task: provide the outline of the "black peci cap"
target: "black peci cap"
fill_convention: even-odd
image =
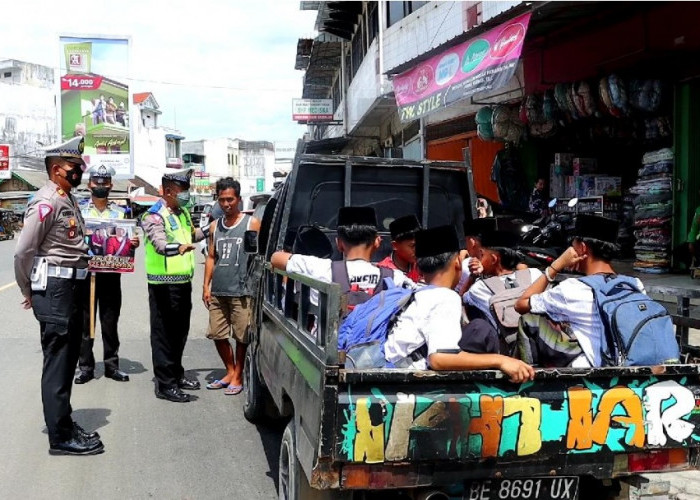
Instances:
[[[463,226],[464,230],[464,236],[467,237],[471,236],[481,238],[484,233],[497,231],[498,229],[497,219],[494,217],[488,217],[486,218],[479,218],[467,221],[465,221]]]
[[[337,225],[340,226],[363,225],[377,227],[377,220],[374,208],[370,207],[341,207],[338,212],[337,221]]]
[[[417,258],[421,258],[441,255],[447,253],[455,253],[459,252],[462,246],[458,237],[457,232],[454,226],[448,225],[422,230],[416,232],[416,249],[415,253]]]
[[[517,246],[519,239],[517,235],[511,232],[505,231],[491,231],[481,234],[481,245],[485,248],[513,248]]]
[[[397,240],[414,237],[416,232],[422,228],[418,219],[415,215],[408,215],[406,216],[400,217],[394,220],[389,224],[389,228],[392,240],[396,241]]]
[[[581,214],[576,217],[574,232],[572,233],[574,237],[583,238],[590,238],[614,244],[616,244],[617,240],[619,225],[618,221],[609,218],[584,214]]]

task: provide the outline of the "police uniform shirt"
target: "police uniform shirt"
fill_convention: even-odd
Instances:
[[[170,247],[168,242],[163,220],[160,215],[152,213],[148,213],[143,219],[141,225],[147,238],[151,241],[156,252],[162,255],[169,256],[179,255],[178,249],[174,246]],[[192,243],[197,242],[206,238],[206,234],[199,227],[193,233]],[[157,203],[167,206],[165,200],[161,199]],[[174,242],[180,244],[184,244],[187,242]],[[168,209],[172,214],[172,210]]]
[[[100,211],[91,200],[81,211],[83,217],[86,218],[115,219],[124,219],[125,217],[124,211],[115,203],[111,202],[109,203],[104,211]]]
[[[596,367],[601,366],[601,347],[604,337],[604,326],[596,306],[592,289],[577,278],[568,278],[555,287],[530,297],[530,303],[531,313],[547,315],[552,320],[558,323],[568,323],[573,333],[576,337],[584,354],[573,361],[571,367]],[[637,278],[637,286],[644,292],[643,284]]]
[[[420,370],[428,369],[430,355],[440,351],[458,352],[462,334],[461,325],[462,307],[459,295],[452,290],[444,287],[432,287],[416,292],[414,300],[404,312],[399,317],[395,326],[388,336],[385,345],[385,359],[397,367]],[[427,346],[428,358],[421,358],[415,361],[408,356],[423,346]]]
[[[15,252],[15,274],[18,285],[23,295],[28,297],[31,293],[30,277],[35,255],[45,257],[49,265],[77,268],[86,268],[88,264],[88,247],[85,241],[85,233],[84,222],[76,200],[71,194],[67,193],[49,179],[43,187],[39,189],[27,208],[24,226],[19,238]]]

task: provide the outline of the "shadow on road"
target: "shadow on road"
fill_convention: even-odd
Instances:
[[[103,408],[86,408],[72,411],[72,417],[74,421],[89,432],[96,430],[109,424],[108,416],[113,412],[109,409]],[[45,426],[42,431],[45,434],[49,433],[48,432]]]
[[[269,470],[266,475],[272,478],[275,484],[275,489],[279,488],[278,480],[279,468],[279,457],[280,447],[284,426],[277,422],[266,425],[255,424],[260,437],[268,464]]]
[[[131,360],[127,358],[119,357],[119,368],[128,374],[138,374],[146,372],[147,370],[143,364],[139,361]],[[102,364],[104,369],[103,362]]]

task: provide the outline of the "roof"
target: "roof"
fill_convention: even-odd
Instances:
[[[341,66],[341,52],[342,44],[337,37],[326,34],[321,34],[308,45],[309,39],[300,39],[297,48],[297,54],[296,69],[305,69],[302,98],[323,98],[327,97]]]
[[[40,189],[46,182],[48,178],[46,171],[44,169],[40,170],[12,170],[12,176],[20,180],[25,182],[36,189]],[[42,164],[43,167],[43,161]]]
[[[139,104],[145,101],[152,93],[150,92],[145,92],[143,93],[134,93],[133,96],[133,103],[135,104]]]

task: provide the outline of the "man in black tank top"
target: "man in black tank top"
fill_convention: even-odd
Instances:
[[[219,179],[216,185],[218,202],[224,216],[212,222],[210,228],[209,249],[205,265],[203,292],[203,301],[209,312],[209,326],[207,337],[213,340],[226,369],[226,373],[221,379],[217,379],[207,385],[207,390],[224,389],[226,395],[238,395],[243,389],[242,372],[248,340],[248,330],[251,312],[251,298],[246,287],[247,255],[244,250],[243,243],[245,230],[259,230],[259,221],[239,211],[240,197],[240,184],[231,177]],[[236,339],[236,356],[229,341],[231,335]]]

